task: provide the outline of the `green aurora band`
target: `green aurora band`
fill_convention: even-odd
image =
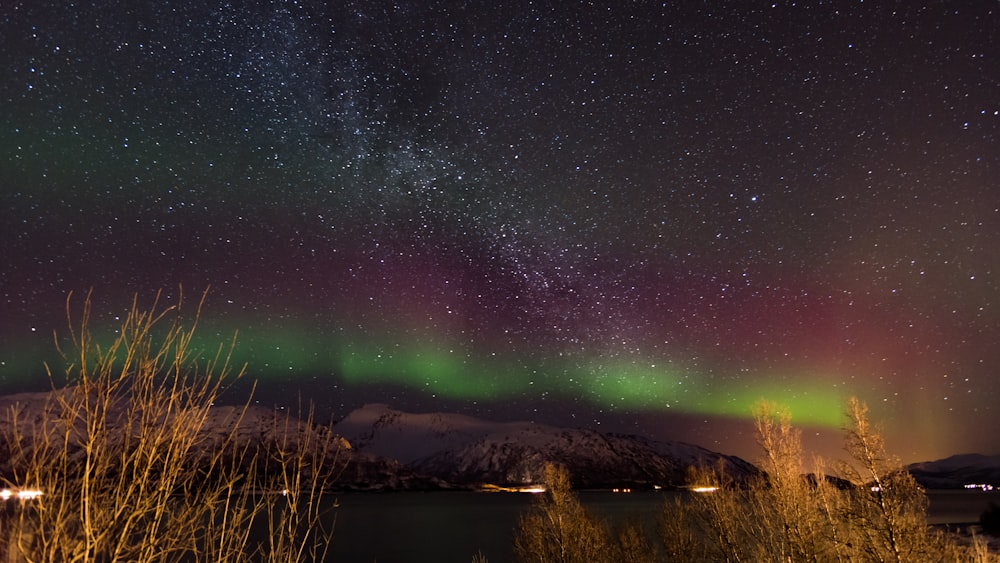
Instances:
[[[775,375],[748,377],[737,383],[716,383],[721,379],[673,362],[608,361],[599,357],[540,361],[515,360],[496,354],[473,354],[459,344],[436,341],[419,341],[410,334],[379,340],[341,333],[331,334],[292,327],[235,330],[202,324],[191,346],[202,363],[227,354],[234,332],[237,336],[230,360],[233,370],[245,365],[250,378],[273,379],[322,374],[351,386],[388,384],[404,386],[431,396],[460,400],[495,401],[519,397],[580,400],[610,411],[686,413],[749,419],[755,404],[764,399],[788,408],[796,424],[838,428],[843,426],[843,410],[847,395],[818,377]],[[54,373],[62,372],[58,358],[49,358]],[[6,357],[21,357],[7,352]]]
[[[494,401],[524,395],[549,398],[580,399],[611,411],[674,412],[744,418],[751,417],[754,405],[763,399],[787,407],[797,424],[842,428],[845,397],[820,378],[782,377],[780,381],[752,381],[738,385],[713,383],[714,378],[699,376],[692,369],[666,364],[623,362],[609,365],[597,359],[529,364],[494,355],[482,357],[465,353],[461,348],[438,343],[406,344],[353,341],[338,346],[332,371],[350,385],[389,383],[409,387],[430,395],[463,400]]]

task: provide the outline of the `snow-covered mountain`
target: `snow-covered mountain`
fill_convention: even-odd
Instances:
[[[204,422],[200,424],[200,439],[196,445],[199,449],[210,449],[220,444],[235,430],[234,439],[239,444],[251,443],[282,442],[291,447],[309,430],[330,438],[330,447],[337,449],[350,449],[350,444],[343,438],[329,435],[329,430],[278,410],[257,405],[250,405],[245,408],[241,406],[211,406],[205,416]],[[72,389],[65,388],[47,392],[25,393],[0,396],[0,435],[6,435],[16,420],[19,434],[36,434],[42,432],[62,432],[63,401],[71,400]],[[128,426],[127,404],[121,400],[111,403],[105,419],[109,426],[109,437],[113,444],[116,436],[124,435],[121,431]],[[159,421],[159,425],[168,426],[178,419],[165,418]],[[156,416],[163,417],[164,410],[153,406]],[[77,420],[76,424],[82,432],[82,420]]]
[[[356,450],[399,461],[417,471],[451,483],[470,485],[486,483],[508,486],[540,482],[545,462],[556,462],[567,466],[576,487],[654,486],[677,487],[684,485],[688,468],[692,466],[722,467],[736,479],[743,479],[757,472],[756,468],[742,459],[717,453],[691,444],[653,441],[639,436],[601,433],[593,430],[561,428],[527,422],[493,422],[462,415],[442,413],[413,414],[395,410],[384,404],[369,404],[351,413],[333,428],[348,440]]]
[[[539,482],[545,462],[556,462],[567,466],[576,487],[671,487],[684,485],[689,466],[723,467],[737,481],[759,472],[754,466],[741,459],[682,442],[664,442],[633,435],[602,433],[587,429],[555,427],[527,422],[494,422],[458,414],[440,413],[413,414],[395,410],[384,404],[370,404],[356,410],[331,427],[309,423],[272,408],[255,405],[248,407],[212,406],[202,427],[198,450],[210,449],[236,428],[237,442],[271,447],[278,442],[290,447],[308,433],[329,438],[326,445],[342,466],[336,487],[354,490],[397,490],[471,487],[487,483],[508,486]],[[925,488],[961,488],[968,484],[1000,485],[1000,456],[965,454],[906,467]],[[12,417],[17,419],[19,432],[57,432],[58,398],[68,390],[0,396],[0,437],[9,436]],[[112,434],[119,413],[109,413]],[[9,461],[0,458],[0,473]]]
[[[206,452],[216,451],[234,431],[237,444],[274,448],[279,444],[292,449],[306,436],[320,437],[331,456],[341,466],[336,487],[355,490],[387,490],[471,487],[486,483],[506,486],[540,482],[545,462],[553,461],[567,466],[577,487],[646,486],[682,486],[689,466],[721,466],[739,480],[757,471],[745,461],[688,444],[658,442],[635,436],[600,433],[592,430],[560,428],[527,422],[498,423],[462,415],[442,413],[414,414],[402,412],[380,404],[370,404],[353,412],[331,428],[301,420],[283,411],[261,406],[213,406],[208,410],[191,454],[195,460]],[[0,396],[0,436],[8,436],[16,419],[19,435],[48,433],[53,438],[65,431],[62,410],[72,391],[65,389],[48,392]],[[117,402],[107,415],[109,446],[119,442],[129,424],[128,403]],[[0,472],[4,471],[9,460],[0,460]],[[165,419],[159,423],[168,426],[175,421]]]
[[[414,472],[397,462],[353,451],[349,442],[336,434],[327,426],[310,423],[282,410],[256,405],[245,407],[220,405],[210,407],[199,427],[198,439],[192,442],[188,457],[195,463],[209,452],[217,452],[232,435],[236,446],[272,448],[276,443],[293,452],[307,435],[316,443],[324,444],[328,458],[338,474],[337,487],[355,489],[379,489],[387,487],[397,489],[437,487],[438,483]],[[28,393],[0,396],[0,476],[11,478],[13,460],[7,454],[10,441],[46,443],[45,434],[56,447],[66,434],[67,402],[72,399],[73,389],[59,389],[50,392]],[[107,412],[105,419],[109,426],[106,430],[107,445],[120,448],[129,423],[128,402],[116,401]],[[83,419],[77,418],[74,423],[77,429],[68,447],[71,459],[80,456],[82,451],[79,441],[83,434]],[[162,415],[160,410],[158,425],[168,429],[176,420]]]
[[[432,489],[447,486],[436,479],[420,474],[397,461],[382,458],[372,454],[355,451],[348,441],[326,426],[299,419],[285,411],[259,405],[241,406],[218,405],[210,407],[200,428],[199,436],[189,454],[194,463],[208,452],[219,451],[228,436],[233,435],[236,445],[261,446],[265,453],[279,444],[288,451],[294,451],[307,435],[334,465],[337,477],[332,487],[338,489],[361,490],[383,490]],[[11,459],[6,454],[9,440],[15,439],[23,442],[33,436],[44,442],[40,437],[47,433],[58,444],[65,430],[64,409],[59,400],[71,398],[71,389],[61,389],[49,392],[27,393],[0,396],[0,476],[9,476]],[[114,447],[122,440],[128,425],[125,414],[127,403],[117,402],[106,417],[109,446]],[[80,447],[71,443],[70,459],[82,455]],[[82,431],[81,421],[77,419],[77,428]],[[266,464],[268,455],[259,458]],[[169,425],[168,419],[160,424]]]
[[[930,489],[938,489],[961,488],[971,484],[985,484],[1000,488],[1000,455],[989,456],[978,454],[961,454],[938,460],[911,464],[906,468],[923,487]]]
[[[503,428],[505,424],[492,422],[463,415],[439,413],[413,414],[395,410],[384,404],[368,404],[352,412],[335,425],[337,432],[349,440],[356,449],[409,464],[416,462],[436,452],[463,444]],[[514,425],[530,423],[509,423]]]

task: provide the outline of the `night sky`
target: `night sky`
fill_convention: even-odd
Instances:
[[[207,349],[239,332],[236,359],[247,364],[261,404],[314,401],[321,416],[339,417],[369,401],[406,410],[463,412],[497,420],[530,420],[684,440],[751,459],[757,451],[747,421],[752,403],[764,397],[789,406],[811,449],[837,454],[845,400],[858,395],[885,426],[890,449],[909,462],[967,452],[1000,453],[1000,228],[1000,5],[995,0],[940,2],[679,2],[225,1],[217,0],[64,2],[3,0],[0,23],[0,392],[39,390],[49,386],[42,361],[58,362],[51,331],[65,335],[65,298],[94,290],[94,329],[108,332],[136,295],[147,305],[161,288],[165,304],[175,303],[182,287],[187,312],[210,286],[199,334]]]

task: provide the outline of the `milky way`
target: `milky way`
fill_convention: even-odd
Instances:
[[[914,462],[965,451],[998,452],[1000,438],[977,431],[997,416],[1000,325],[1000,155],[1000,8],[992,1],[878,5],[883,3],[557,3],[558,8],[525,1],[464,7],[455,2],[130,2],[89,4],[8,1],[0,11],[0,158],[2,254],[0,320],[0,391],[45,389],[44,361],[57,361],[51,333],[63,330],[65,295],[94,289],[95,323],[108,332],[135,295],[149,303],[159,288],[171,304],[183,290],[189,305],[210,285],[200,336],[208,347],[239,332],[236,357],[261,384],[257,400],[285,404],[308,398],[334,417],[366,402],[386,402],[403,409],[460,411],[496,419],[525,419],[685,439],[728,452],[753,455],[746,419],[754,402],[764,397],[788,405],[813,447],[836,450],[844,400],[854,395],[868,402],[887,430],[891,448]]]

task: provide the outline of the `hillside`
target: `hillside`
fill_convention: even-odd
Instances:
[[[545,462],[550,461],[564,464],[570,471],[576,487],[679,487],[684,485],[685,475],[690,466],[723,466],[735,479],[744,479],[758,470],[742,459],[679,442],[660,442],[633,435],[607,434],[587,429],[561,428],[527,422],[494,422],[457,414],[439,413],[413,414],[395,410],[383,404],[369,404],[351,413],[333,428],[359,451],[398,461],[420,472],[448,482],[466,485],[489,483],[508,486],[535,483],[540,480]]]
[[[218,447],[235,426],[237,443],[262,445],[267,449],[281,442],[289,448],[309,433],[327,438],[328,455],[335,459],[340,469],[335,487],[350,490],[423,490],[449,488],[475,488],[482,485],[520,486],[539,482],[546,461],[566,465],[577,488],[652,487],[683,487],[689,466],[722,467],[737,481],[758,473],[758,468],[741,459],[682,442],[655,441],[641,436],[598,432],[590,429],[557,427],[529,422],[496,422],[453,413],[407,413],[383,404],[368,404],[354,411],[332,426],[315,425],[288,415],[286,411],[255,405],[247,407],[214,406],[209,409],[192,457]],[[906,468],[927,489],[957,489],[969,484],[1000,485],[1000,456],[965,454],[940,460],[911,464]],[[58,432],[57,402],[65,390],[0,396],[0,436],[9,436],[15,418],[21,433]],[[108,414],[110,435],[123,435],[124,406]],[[9,474],[10,461],[6,455],[0,461],[0,473]]]
[[[915,463],[910,465],[906,468],[923,487],[930,489],[958,489],[973,484],[990,485],[1000,489],[1000,455],[990,456],[978,454],[962,454],[934,461]]]

